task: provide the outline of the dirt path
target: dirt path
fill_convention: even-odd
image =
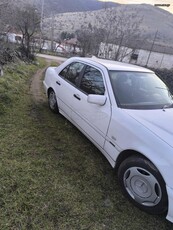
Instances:
[[[39,103],[43,101],[44,100],[44,96],[42,88],[43,84],[43,79],[42,77],[44,73],[48,66],[50,66],[51,62],[53,61],[57,61],[57,63],[61,63],[65,61],[67,59],[65,58],[47,55],[39,54],[41,55],[36,55],[40,57],[45,58],[46,62],[46,67],[42,69],[39,69],[34,75],[31,81],[30,90],[30,92],[35,102],[35,103]]]
[[[51,61],[51,60],[46,59],[46,61],[47,63],[45,68],[41,69],[38,70],[34,75],[32,79],[30,87],[30,91],[35,103],[38,103],[44,100],[42,88],[42,86],[43,82],[42,84],[43,79],[42,78],[43,74],[49,65],[50,65]]]

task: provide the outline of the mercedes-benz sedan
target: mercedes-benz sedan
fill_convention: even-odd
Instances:
[[[69,59],[57,67],[50,67],[46,70],[44,84],[50,109],[56,113],[61,113],[89,138],[105,156],[110,163],[112,167],[117,168],[119,181],[125,196],[138,207],[146,212],[155,214],[166,213],[166,218],[173,222],[173,116],[173,102],[172,97],[166,85],[157,77],[155,73],[145,68],[113,61],[94,58],[79,58],[75,57]]]

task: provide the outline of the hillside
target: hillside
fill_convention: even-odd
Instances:
[[[13,0],[13,4],[15,1],[15,4],[20,5],[24,4],[29,3],[36,6],[37,8],[41,10],[42,6],[43,6],[44,15],[48,15],[60,13],[71,12],[75,12],[90,11],[102,9],[106,7],[115,7],[120,4],[110,2],[102,2],[98,0]]]
[[[105,7],[105,3],[97,0],[45,0],[45,12],[50,13],[57,13],[72,12],[87,11],[91,11],[101,9]],[[109,7],[117,6],[118,4],[107,2],[106,4],[108,8]]]
[[[133,20],[137,20],[139,16],[144,18],[140,25],[141,37],[146,37],[151,42],[153,41],[156,31],[158,31],[157,34],[156,42],[163,44],[172,45],[173,29],[173,15],[166,11],[151,5],[143,4],[138,5],[132,4],[126,5],[119,5],[114,8],[115,15],[118,11],[127,12],[127,21],[129,20],[128,15],[133,14],[137,16]],[[106,9],[100,9],[102,10],[83,12],[74,12],[70,13],[56,14],[53,20],[50,18],[45,18],[44,23],[44,33],[49,36],[51,27],[54,23],[54,38],[57,39],[62,31],[74,32],[82,26],[88,25],[90,22],[93,26],[104,27],[103,23],[102,18],[104,18],[106,13]]]

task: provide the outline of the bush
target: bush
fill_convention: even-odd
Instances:
[[[13,48],[4,46],[1,46],[0,53],[0,65],[2,65],[2,66],[10,62],[15,62],[15,61],[17,57],[16,52]]]
[[[166,84],[169,88],[172,94],[173,94],[173,69],[170,70],[166,69],[159,69],[155,70],[155,72]]]
[[[36,61],[35,60],[35,55],[29,51],[28,50],[25,46],[20,46],[17,50],[18,57],[22,60],[28,62]]]
[[[20,60],[31,63],[31,62],[35,61],[35,56],[32,52],[28,51],[26,47],[4,42],[0,42],[0,66],[3,66],[9,63],[14,63],[18,60],[20,59]]]

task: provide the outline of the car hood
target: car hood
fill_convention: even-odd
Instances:
[[[172,147],[173,147],[173,108],[168,108],[170,109],[163,109],[165,110],[160,109],[156,110],[126,110],[127,113],[134,119],[139,122],[149,130],[152,132],[161,139]]]

